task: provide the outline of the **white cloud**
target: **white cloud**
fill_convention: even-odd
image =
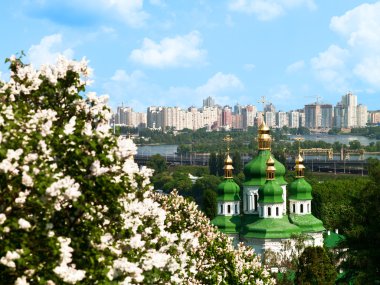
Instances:
[[[182,66],[187,67],[197,63],[202,63],[206,55],[206,51],[200,48],[202,41],[200,33],[196,31],[193,31],[186,35],[182,36],[177,36],[173,38],[164,38],[158,43],[148,38],[143,39],[143,44],[141,48],[133,50],[130,55],[130,59],[135,62],[148,66],[161,68],[168,67],[175,67]]]
[[[318,56],[311,59],[311,65],[318,78],[330,89],[340,91],[347,88],[347,84],[346,79],[348,76],[345,62],[347,61],[350,55],[349,51],[340,47],[335,45],[331,45],[326,51],[319,53]]]
[[[252,14],[256,16],[259,20],[264,21],[268,21],[276,18],[286,13],[286,11],[295,8],[302,6],[305,6],[312,10],[316,9],[316,4],[315,6],[314,0],[231,0],[229,3],[229,9],[232,11],[240,12],[248,14]]]
[[[246,63],[248,64],[244,64],[243,68],[245,69],[243,70],[249,71],[249,72],[253,70],[255,67],[255,65],[251,63]]]
[[[346,38],[348,43],[351,47],[368,50],[368,49],[379,52],[380,50],[380,2],[372,4],[364,4],[360,5],[340,16],[336,16],[331,19],[330,28]]]
[[[380,55],[378,56],[368,57],[363,59],[361,62],[356,65],[353,71],[355,75],[356,75],[363,80],[369,83],[378,88],[380,88]]]
[[[372,4],[362,4],[348,11],[341,16],[336,16],[331,19],[330,26],[331,29],[347,40],[347,48],[352,56],[351,69],[352,74],[366,84],[372,85],[374,87],[379,90],[380,86],[380,16],[380,1]]]
[[[27,53],[31,63],[35,66],[40,66],[41,64],[45,64],[49,63],[51,64],[56,62],[57,57],[61,54],[68,58],[72,58],[74,53],[72,49],[68,48],[69,49],[62,49],[62,34],[54,34],[52,35],[46,36],[42,38],[39,44],[31,46]]]
[[[293,63],[288,66],[287,65],[286,72],[286,73],[291,74],[289,73],[294,73],[304,68],[305,67],[305,63],[304,60],[301,60],[297,61]]]
[[[109,11],[114,13],[120,17],[124,22],[133,27],[138,27],[143,25],[149,16],[143,9],[143,0],[127,0],[129,1],[121,0],[100,0],[104,7],[110,10]],[[89,2],[94,6],[93,0]]]
[[[152,84],[144,73],[140,71],[134,71],[129,74],[124,70],[116,70],[111,79],[103,85],[104,91],[110,95],[110,105],[115,108],[123,102],[128,105],[132,106],[137,110],[141,111],[152,105],[177,106],[185,108],[193,105],[200,106],[203,99],[209,96],[213,96],[218,103],[225,104],[231,103],[238,97],[236,97],[245,87],[238,77],[232,74],[226,74],[219,72],[215,74],[203,84],[195,87],[183,86],[173,86],[166,88]]]
[[[220,72],[218,72],[212,77],[208,80],[206,84],[203,85],[196,88],[196,92],[203,95],[204,96],[210,96],[218,94],[218,93],[230,90],[242,90],[244,87],[243,83],[241,82],[239,78],[232,74],[224,74]]]

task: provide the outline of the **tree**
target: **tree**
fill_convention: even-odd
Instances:
[[[218,174],[218,166],[217,157],[214,151],[210,153],[209,162],[209,174],[217,176]]]
[[[148,159],[147,166],[155,171],[155,173],[162,173],[162,172],[167,170],[167,166],[165,158],[159,154],[156,154],[152,156]]]
[[[193,186],[192,189],[193,196],[198,205],[203,209],[204,209],[204,194],[207,190],[216,191],[217,188],[221,181],[222,180],[218,177],[214,175],[206,175],[196,181]]]
[[[380,161],[375,159],[369,160],[369,174],[371,179],[357,195],[351,197],[353,206],[352,227],[346,231],[346,242],[342,246],[348,248],[348,255],[346,260],[343,264],[343,268],[347,271],[347,278],[353,278],[357,284],[375,284],[380,282],[380,268],[378,260],[380,259],[380,232],[379,228],[380,220],[380,210],[379,206],[380,200]]]
[[[240,153],[236,151],[237,152],[234,152],[232,160],[233,160],[233,165],[234,169],[233,170],[233,174],[236,175],[242,172],[243,168],[243,164]]]
[[[259,260],[248,247],[241,246],[235,250],[227,237],[209,224],[209,220],[197,209],[196,205],[177,195],[162,195],[154,192],[150,184],[151,170],[145,167],[139,168],[133,160],[137,148],[131,139],[113,136],[109,129],[110,109],[106,104],[107,97],[98,97],[93,93],[83,94],[89,70],[85,61],[77,62],[59,58],[57,65],[42,65],[39,71],[25,64],[18,58],[13,57],[9,60],[11,72],[9,82],[0,83],[0,228],[0,277],[8,284],[164,284],[215,283],[224,281],[230,284],[253,284],[259,280],[266,284],[273,284],[266,271],[260,265]]]
[[[219,176],[223,176],[224,172],[224,166],[225,154],[221,151],[219,151],[217,157],[217,175]]]
[[[203,194],[203,210],[206,216],[211,220],[216,216],[217,206],[217,195],[215,191],[213,190],[207,189]]]
[[[296,284],[325,285],[331,284],[335,284],[337,273],[333,264],[328,255],[322,247],[307,247],[300,256],[298,262],[298,267],[296,273]]]

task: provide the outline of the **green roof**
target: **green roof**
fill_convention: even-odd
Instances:
[[[264,184],[266,180],[266,170],[267,166],[266,163],[269,158],[271,154],[270,150],[259,150],[258,155],[245,165],[244,169],[245,179],[244,186],[259,186]],[[276,169],[275,174],[276,181],[281,185],[285,185],[288,183],[284,180],[285,170],[286,172],[284,165],[282,164],[274,158],[275,163],[274,165]]]
[[[241,220],[240,216],[234,215],[236,216],[226,216],[218,215],[210,222],[214,225],[217,226],[220,231],[227,234],[235,234],[239,233],[241,224]]]
[[[294,224],[300,228],[302,232],[320,232],[325,230],[324,225],[323,227],[323,222],[315,217],[311,214],[301,215],[293,214],[289,214],[289,218],[290,222]]]
[[[273,180],[267,180],[265,184],[261,186],[260,187],[258,191],[259,195],[259,199],[258,202],[261,203],[283,203],[284,201],[282,196],[283,192],[283,188],[279,185],[277,181]]]
[[[282,219],[274,218],[260,218],[255,215],[244,215],[242,222],[242,235],[247,238],[290,238],[292,235],[300,233],[300,229],[296,226],[290,223],[286,215]]]
[[[240,188],[238,184],[231,178],[226,178],[218,185],[217,192],[217,201],[240,201],[240,195],[239,197],[240,189]]]
[[[327,234],[325,235],[324,240],[324,245],[328,248],[334,248],[338,247],[339,243],[345,240],[345,236],[338,234],[332,231],[331,231],[329,235]]]
[[[302,177],[303,178],[298,178],[291,183],[289,187],[289,199],[298,200],[312,200],[312,196],[311,191],[312,193],[312,188],[310,184]]]

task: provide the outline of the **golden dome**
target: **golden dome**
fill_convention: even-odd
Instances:
[[[233,162],[230,156],[229,155],[228,153],[227,156],[225,160],[225,164],[232,164]]]
[[[295,164],[300,164],[301,163],[302,164],[304,160],[300,154],[298,154],[298,156],[295,161],[297,163]]]
[[[264,121],[263,121],[261,125],[259,127],[259,132],[269,132],[270,130],[268,126],[266,125]]]

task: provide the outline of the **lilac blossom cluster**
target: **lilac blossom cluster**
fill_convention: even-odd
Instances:
[[[106,96],[98,96],[94,93],[83,94],[91,72],[85,60],[78,62],[60,57],[55,65],[44,65],[38,70],[22,62],[20,58],[10,57],[11,76],[9,81],[0,83],[0,205],[0,276],[8,284],[176,284],[274,284],[273,280],[250,248],[239,245],[236,249],[228,237],[218,232],[198,210],[195,204],[188,202],[174,192],[168,196],[156,194],[150,183],[151,170],[145,167],[139,168],[133,159],[137,149],[131,139],[113,136],[108,127],[111,115]]]

